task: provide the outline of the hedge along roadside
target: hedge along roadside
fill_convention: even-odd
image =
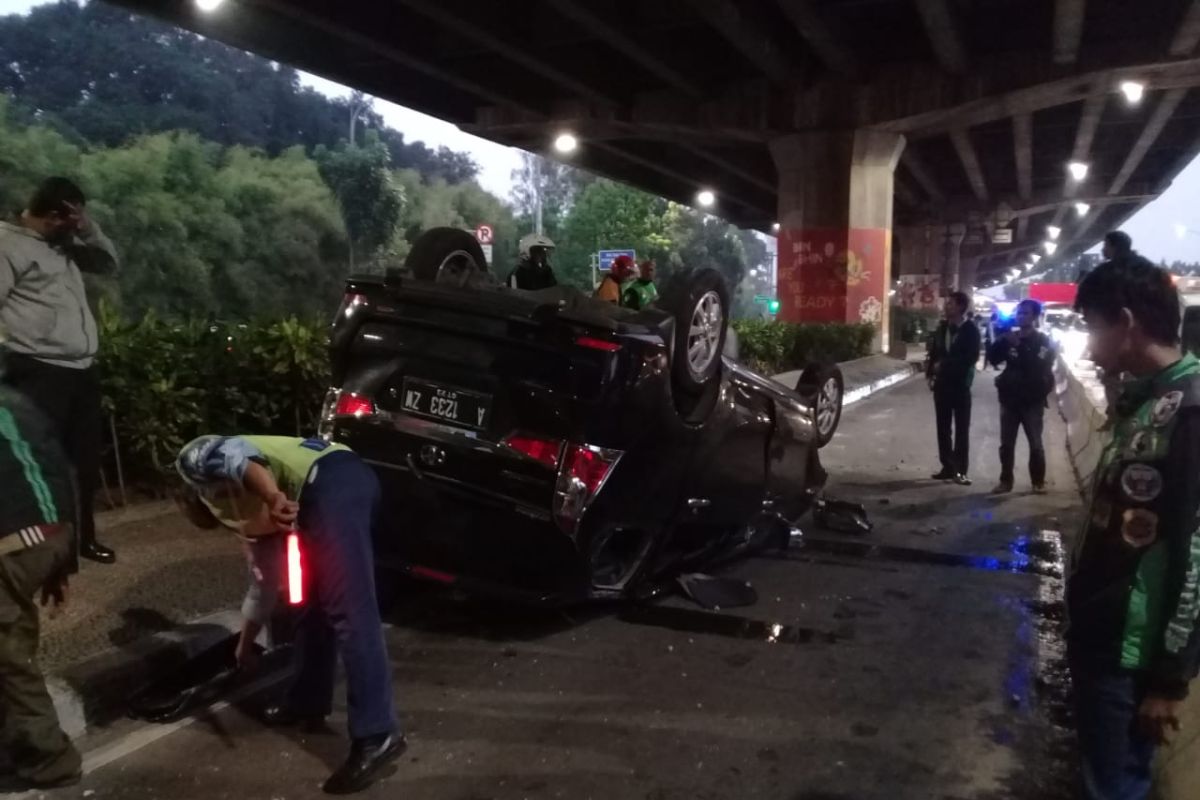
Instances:
[[[328,385],[327,322],[294,318],[238,324],[207,320],[167,321],[151,313],[135,321],[125,321],[104,303],[99,310],[101,381],[105,414],[112,420],[127,482],[154,492],[168,486],[175,456],[182,444],[202,433],[254,432],[287,435],[311,435],[316,429],[322,398]],[[113,464],[109,434],[107,465]]]
[[[867,324],[811,323],[793,323],[759,320],[742,320],[731,323],[738,335],[741,361],[767,376],[802,368],[813,362],[843,362],[870,355],[875,332],[874,326]]]

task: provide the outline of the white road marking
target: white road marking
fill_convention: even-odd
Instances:
[[[115,762],[121,760],[170,735],[191,725],[201,719],[221,713],[232,705],[257,693],[265,690],[289,677],[292,671],[288,669],[261,678],[243,687],[224,700],[196,710],[193,714],[173,723],[161,724],[147,723],[108,745],[86,753],[83,759],[82,773],[86,776]],[[19,794],[7,795],[12,800],[35,800],[46,795],[47,789],[34,789]]]

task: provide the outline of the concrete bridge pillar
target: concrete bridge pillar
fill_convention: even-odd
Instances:
[[[945,226],[941,244],[940,260],[943,295],[959,289],[959,276],[961,263],[962,247],[966,232],[966,224],[956,223]]]
[[[891,285],[891,246],[894,171],[905,143],[902,135],[867,129],[803,132],[782,137],[769,143],[779,180],[778,203],[778,291],[781,307],[778,319],[795,322],[871,322],[882,332],[875,345],[886,350],[888,292]]]

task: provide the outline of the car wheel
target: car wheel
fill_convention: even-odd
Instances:
[[[466,286],[474,275],[488,272],[487,263],[481,246],[471,232],[449,227],[438,227],[426,231],[417,238],[405,261],[405,269],[418,279],[446,283],[457,286]]]
[[[709,386],[720,371],[729,318],[729,292],[721,275],[715,269],[707,268],[679,276],[665,292],[662,306],[675,316],[675,336],[672,375],[676,390],[690,394],[700,393]]]
[[[844,397],[844,380],[840,369],[833,365],[819,365],[813,364],[805,368],[797,383],[796,392],[808,401],[812,409],[815,434],[818,447],[823,447],[831,441],[840,423]]]

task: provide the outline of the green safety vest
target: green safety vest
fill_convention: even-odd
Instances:
[[[281,490],[291,499],[299,501],[303,488],[310,478],[317,477],[313,473],[321,459],[335,452],[350,451],[348,446],[319,439],[304,439],[296,437],[247,435],[241,437],[260,451]]]

